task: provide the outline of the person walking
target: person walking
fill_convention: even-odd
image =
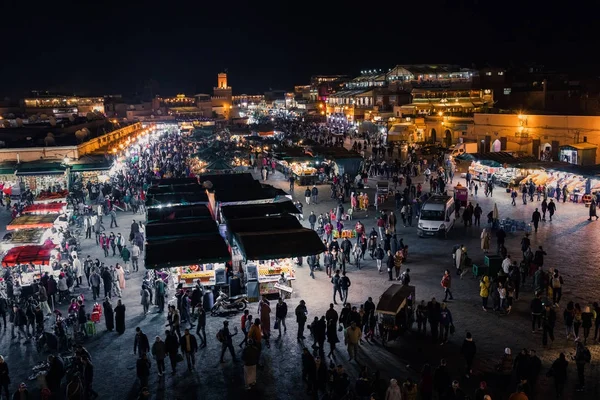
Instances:
[[[345,335],[345,343],[346,343],[349,356],[349,361],[353,360],[357,361],[358,350],[361,337],[362,337],[362,331],[357,325],[355,321],[352,321],[350,325],[346,330]]]
[[[461,347],[461,352],[465,359],[466,367],[466,371],[465,375],[468,380],[473,372],[472,369],[473,363],[476,353],[476,346],[471,333],[468,331]]]
[[[119,334],[123,334],[125,331],[125,314],[126,308],[124,304],[123,306],[121,299],[119,299],[117,305],[114,310],[115,312],[115,320],[116,330]]]
[[[318,205],[318,188],[314,185],[311,191],[312,202],[316,205],[317,203]]]
[[[576,340],[576,353],[573,359],[576,363],[578,379],[578,384],[577,391],[585,391],[585,365],[591,362],[591,353],[587,347],[579,340]]]
[[[341,302],[344,302],[344,297],[341,290],[341,286],[340,281],[341,281],[340,272],[339,270],[336,270],[334,275],[331,279],[331,281],[333,289],[333,300],[334,304],[338,304],[336,300],[336,294],[340,293],[339,294],[339,296],[341,300]]]
[[[142,287],[140,291],[141,300],[141,304],[143,307],[143,312],[144,316],[148,314],[150,303],[150,292],[148,288],[144,287]]]
[[[552,221],[552,218],[556,211],[557,207],[556,208],[556,203],[553,202],[553,199],[550,199],[550,201],[548,204],[548,206],[549,220]]]
[[[295,310],[295,314],[298,325],[297,339],[300,340],[306,339],[303,334],[305,325],[307,318],[308,311],[304,300],[300,300],[299,304]]]
[[[304,193],[306,205],[310,205],[311,195],[311,190],[307,187]]]
[[[554,340],[554,329],[556,321],[556,311],[552,308],[550,304],[545,304],[545,310],[542,316],[542,322],[543,334],[542,343],[544,347],[548,346],[548,337],[551,339],[551,345]]]
[[[241,357],[244,364],[244,378],[246,391],[250,389],[256,384],[256,369],[259,362],[260,356],[260,351],[257,347],[252,339],[249,339],[245,348],[243,349]]]
[[[224,358],[225,352],[229,349],[230,353],[232,357],[233,361],[237,361],[236,358],[235,353],[232,342],[232,337],[238,334],[237,327],[234,328],[234,332],[232,335],[229,330],[229,321],[223,321],[223,327],[217,334],[217,339],[221,342],[222,346],[221,350],[220,363],[225,363]]]
[[[149,340],[146,334],[142,331],[140,327],[136,327],[136,332],[134,340],[134,354],[139,354],[139,356],[146,353],[150,350]]]
[[[288,332],[287,331],[287,327],[285,321],[287,315],[288,309],[287,303],[280,297],[276,306],[276,320],[275,324],[280,336],[281,336],[281,326],[285,327],[284,328],[284,333]]]
[[[271,324],[270,317],[271,311],[270,304],[265,295],[263,297],[259,303],[258,311],[260,318],[261,325],[263,336],[267,348],[270,348],[270,328]]]
[[[481,239],[481,248],[484,254],[488,254],[490,247],[491,236],[487,228],[484,228],[482,231],[480,239]]]
[[[453,320],[452,315],[450,311],[447,307],[447,302],[442,302],[440,310],[440,345],[446,344],[448,341],[449,333],[453,324]]]
[[[155,341],[152,347],[151,351],[154,358],[155,358],[158,371],[158,375],[161,376],[165,373],[166,343],[159,337],[161,336],[156,336]]]
[[[481,278],[480,285],[480,296],[482,300],[482,307],[483,311],[487,311],[487,307],[491,283],[489,281],[489,277],[485,275]]]
[[[448,301],[448,296],[450,296],[450,300],[453,300],[453,296],[451,290],[451,275],[450,270],[446,269],[443,276],[441,280],[441,286],[443,287],[445,296],[444,297],[444,301]]]
[[[10,374],[8,365],[5,360],[3,356],[0,356],[0,398],[3,391],[7,399],[10,399],[9,390],[8,386],[11,383],[10,378]]]
[[[206,313],[201,302],[198,306],[197,316],[198,316],[196,323],[197,324],[196,331],[196,335],[200,338],[201,342],[199,348],[201,349],[207,346],[206,334],[205,330],[206,324]]]
[[[150,373],[151,364],[146,354],[147,353],[143,353],[136,363],[136,370],[137,376],[140,382],[140,387],[148,387],[148,380]]]
[[[349,278],[347,277],[346,272],[342,272],[342,275],[339,282],[340,286],[341,292],[342,301],[344,305],[347,303],[349,288],[351,286],[351,282]],[[335,292],[334,294],[334,299],[335,297]]]
[[[191,335],[189,329],[185,329],[184,334],[180,339],[181,352],[184,354],[186,359],[188,370],[189,371],[195,370],[196,357],[196,353],[198,349],[197,342],[195,336]]]
[[[533,223],[535,232],[537,233],[538,232],[539,222],[540,222],[542,218],[540,213],[538,210],[538,208],[535,208],[535,210],[532,215],[532,219],[531,222]]]
[[[567,374],[568,362],[566,359],[565,354],[561,352],[558,357],[553,363],[550,369],[546,375],[554,378],[554,384],[557,398],[562,398],[563,393],[565,385],[567,378]]]
[[[176,335],[169,330],[165,330],[165,350],[169,357],[170,362],[172,371],[172,375],[176,375],[177,358],[179,350],[179,345],[178,340]]]

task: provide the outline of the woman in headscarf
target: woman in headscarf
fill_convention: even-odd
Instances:
[[[266,345],[269,349],[270,345],[269,339],[270,335],[270,316],[271,310],[269,302],[265,295],[260,302],[258,311],[260,315],[260,320],[263,336],[265,340]]]
[[[115,314],[116,330],[119,334],[123,334],[125,331],[125,313],[126,307],[123,305],[121,300],[119,298],[117,306],[114,308]]]
[[[481,238],[481,248],[485,255],[486,254],[487,254],[489,250],[490,246],[491,237],[489,232],[487,228],[482,229]]]
[[[103,309],[105,320],[106,327],[108,331],[113,331],[114,329],[114,313],[112,305],[109,298],[107,297],[106,297],[103,303]]]
[[[385,400],[402,400],[401,391],[401,390],[396,379],[391,379],[387,391],[386,390]]]

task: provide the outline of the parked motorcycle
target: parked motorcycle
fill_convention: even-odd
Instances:
[[[217,316],[220,311],[242,311],[247,308],[248,301],[246,295],[241,295],[230,297],[226,294],[219,290],[219,294],[211,310],[211,316]]]

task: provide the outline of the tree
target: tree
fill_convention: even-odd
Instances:
[[[50,146],[54,146],[55,144],[55,140],[54,135],[50,132],[49,131],[44,139],[45,146],[49,147]]]

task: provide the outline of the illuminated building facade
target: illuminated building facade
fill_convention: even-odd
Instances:
[[[77,115],[84,116],[91,112],[95,112],[104,114],[104,97],[86,97],[59,95],[55,95],[48,93],[32,92],[33,96],[23,99],[23,106],[27,115],[42,114],[59,116],[76,114]]]

